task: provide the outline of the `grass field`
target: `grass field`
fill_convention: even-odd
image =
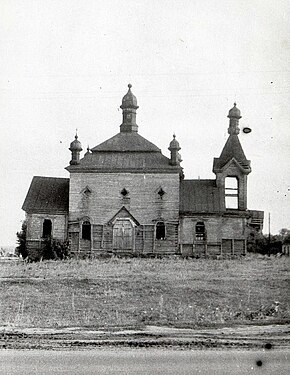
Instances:
[[[144,259],[126,259],[112,258],[104,260],[91,260],[48,261],[37,263],[17,263],[13,262],[1,263],[0,286],[1,299],[0,310],[0,326],[32,327],[119,327],[141,327],[145,325],[171,325],[179,327],[213,326],[223,324],[275,321],[285,321],[290,318],[289,268],[290,259],[285,257],[264,259],[247,257],[242,259],[228,260]]]

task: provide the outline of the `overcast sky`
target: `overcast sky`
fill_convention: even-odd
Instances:
[[[169,156],[168,147],[174,131],[180,144],[185,178],[214,178],[212,171],[213,157],[219,157],[228,135],[228,111],[236,100],[242,115],[240,127],[250,127],[253,131],[248,134],[240,133],[240,139],[247,158],[251,160],[252,171],[248,179],[248,208],[265,211],[264,233],[268,231],[268,212],[271,212],[271,231],[276,234],[280,228],[290,227],[290,143],[289,116],[290,38],[290,0],[145,0],[110,1],[90,0],[0,0],[0,115],[1,139],[0,245],[13,245],[16,239],[15,232],[20,229],[24,214],[21,208],[33,175],[68,177],[68,172],[64,170],[70,159],[69,144],[74,138],[76,128],[84,149],[95,146],[118,132],[122,117],[120,105],[129,81],[138,100],[137,122],[140,134],[161,148],[164,155]]]

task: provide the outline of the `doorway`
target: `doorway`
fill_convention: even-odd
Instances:
[[[113,227],[113,249],[115,250],[126,251],[131,251],[133,250],[134,238],[134,229],[132,223],[129,219],[117,219]]]

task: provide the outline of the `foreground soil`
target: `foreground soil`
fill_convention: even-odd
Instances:
[[[196,349],[223,349],[227,348],[244,349],[255,349],[290,348],[290,323],[279,324],[242,326],[198,329],[185,329],[166,327],[148,326],[138,330],[115,328],[99,330],[90,330],[78,327],[74,327],[58,329],[50,329],[30,328],[20,329],[9,327],[0,327],[0,349],[52,349],[56,350],[65,349],[76,349],[110,347],[151,348]]]
[[[20,262],[11,262],[1,263],[0,286],[0,345],[4,348],[74,348],[108,346],[200,348],[239,347],[243,348],[262,347],[266,345],[279,346],[288,346],[290,311],[289,279],[290,259],[285,257],[278,258],[258,257],[248,257],[241,259],[216,260],[204,259],[125,259],[50,261],[31,264]]]

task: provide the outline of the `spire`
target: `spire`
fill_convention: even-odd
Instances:
[[[122,101],[122,105],[120,107],[123,111],[123,121],[120,127],[120,131],[123,132],[137,132],[138,130],[138,126],[136,123],[136,110],[139,108],[137,104],[137,100],[135,96],[133,94],[131,90],[132,85],[128,83],[128,89],[129,87],[127,94],[123,97]]]
[[[219,158],[214,158],[214,165],[213,169],[214,173],[222,169],[233,157],[237,161],[239,165],[242,169],[245,174],[249,174],[251,170],[250,165],[250,161],[246,159],[246,157],[242,148],[238,135],[240,130],[238,126],[239,124],[239,120],[242,116],[240,110],[236,107],[236,103],[234,103],[234,107],[230,110],[227,117],[230,119],[229,127],[228,130],[229,136]]]
[[[230,120],[228,131],[229,135],[227,140],[219,157],[220,158],[214,158],[213,171],[216,175],[216,184],[220,189],[220,204],[221,210],[234,209],[243,210],[247,210],[247,176],[251,171],[250,162],[245,155],[238,136],[239,132],[239,120],[241,117],[241,113],[234,102],[234,107],[229,110],[228,117]]]
[[[239,126],[239,119],[242,117],[241,114],[240,110],[236,107],[236,103],[234,103],[234,107],[231,109],[230,110],[228,116],[227,116],[230,120],[229,124],[228,133],[231,135],[235,134],[238,135],[240,131]]]

